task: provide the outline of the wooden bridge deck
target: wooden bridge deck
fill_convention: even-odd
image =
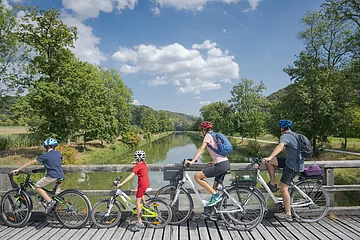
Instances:
[[[162,229],[147,228],[135,233],[131,232],[129,229],[134,223],[134,221],[124,220],[116,227],[108,229],[98,229],[93,225],[89,225],[81,229],[69,229],[63,228],[57,222],[39,221],[29,222],[28,225],[22,228],[11,228],[0,224],[0,240],[10,239],[53,240],[63,239],[64,240],[77,240],[81,239],[88,240],[110,239],[141,240],[156,240],[160,239],[169,240],[218,240],[263,239],[282,240],[297,239],[301,240],[306,239],[329,239],[333,240],[338,239],[360,239],[360,217],[356,216],[338,216],[333,218],[326,218],[317,223],[302,223],[294,222],[290,223],[277,220],[273,218],[266,218],[256,228],[251,231],[236,231],[228,228],[220,221],[216,221],[200,220],[196,221],[190,220],[186,224],[178,226],[169,225]]]

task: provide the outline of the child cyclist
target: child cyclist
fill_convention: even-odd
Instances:
[[[56,201],[50,198],[46,192],[42,188],[51,183],[55,182],[59,178],[64,178],[64,175],[61,164],[62,162],[62,156],[60,152],[55,149],[58,143],[55,139],[51,138],[47,138],[44,142],[43,146],[47,151],[35,159],[25,164],[19,168],[12,171],[13,174],[18,175],[19,171],[38,162],[42,163],[46,169],[46,173],[45,177],[41,178],[35,185],[37,191],[44,199],[48,203],[44,213],[48,213],[55,205]]]
[[[135,175],[139,176],[138,177],[138,186],[136,196],[137,221],[137,223],[130,229],[133,231],[140,231],[140,228],[144,228],[145,227],[141,219],[141,202],[142,200],[145,204],[145,200],[144,195],[147,188],[149,188],[150,184],[150,183],[148,175],[148,169],[147,165],[145,161],[146,155],[144,151],[140,150],[136,151],[135,151],[134,155],[135,165],[133,169],[131,174],[122,182],[117,185],[118,189],[131,179]]]

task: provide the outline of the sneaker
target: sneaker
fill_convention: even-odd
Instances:
[[[280,212],[282,213],[275,213],[274,216],[287,221],[290,222],[294,221],[293,220],[292,215],[289,215],[284,212]]]
[[[145,225],[142,223],[137,223],[132,227],[129,229],[134,232],[140,231],[140,229],[145,228]]]
[[[45,210],[45,214],[49,213],[55,205],[56,203],[56,201],[55,200],[51,200],[47,205],[46,209]]]
[[[211,198],[209,202],[208,202],[206,206],[212,206],[221,201],[222,199],[222,197],[220,195],[216,194],[214,194]]]
[[[267,185],[270,189],[272,192],[276,192],[280,189],[277,188],[277,184],[272,185],[269,181],[267,184]]]

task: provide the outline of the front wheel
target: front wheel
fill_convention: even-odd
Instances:
[[[170,207],[166,202],[166,201],[159,198],[151,198],[146,201],[146,205],[142,207],[141,217],[143,222],[148,224],[148,226],[158,229],[159,228],[163,228],[170,223],[170,222],[172,218],[172,212]]]
[[[1,204],[1,216],[2,220],[7,226],[12,227],[18,227],[16,228],[23,227],[28,222],[31,216],[31,208],[32,204],[30,199],[26,192],[21,191],[19,195],[19,190],[14,189],[9,191],[2,197]]]
[[[323,218],[328,213],[330,202],[328,194],[322,186],[321,182],[311,181],[305,181],[296,186],[310,198],[312,199],[313,203],[310,202],[308,198],[304,197],[296,188],[292,189],[290,201],[291,201],[291,208],[293,216],[303,222],[316,222]]]
[[[158,190],[155,195],[155,197],[158,197],[168,199],[169,201],[172,212],[172,218],[170,222],[170,224],[178,225],[188,220],[191,216],[194,205],[192,198],[188,191],[182,187],[179,188],[179,195],[176,202],[174,202],[174,198],[176,194],[177,189],[177,185],[166,185]]]
[[[69,228],[80,228],[86,225],[89,219],[91,210],[91,205],[89,200],[83,192],[74,189],[70,189],[62,192],[54,198],[57,202],[54,209],[56,217],[60,223]]]
[[[220,204],[219,208],[219,212],[221,216],[224,221],[228,226],[237,230],[249,230],[255,227],[262,221],[264,214],[264,208],[262,199],[259,197],[257,192],[248,188],[234,187],[227,190],[227,194],[223,194]]]
[[[95,204],[91,212],[91,218],[93,223],[100,228],[108,228],[116,226],[120,221],[121,219],[121,208],[117,201],[114,201],[112,205],[110,203],[111,199],[106,199]]]

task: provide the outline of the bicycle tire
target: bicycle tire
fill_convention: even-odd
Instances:
[[[176,192],[177,186],[175,185],[170,184],[161,188],[155,193],[155,197],[159,197],[164,198],[169,200],[169,202],[172,212],[172,218],[170,222],[170,224],[174,225],[178,225],[186,221],[190,218],[193,211],[194,205],[193,200],[190,194],[185,188],[181,187],[180,188],[180,194],[178,199],[175,203],[171,201],[171,199],[170,194],[174,194]],[[183,196],[182,198],[180,197]]]
[[[67,189],[62,192],[55,197],[61,202],[57,202],[54,209],[56,217],[60,223],[64,226],[68,228],[80,228],[86,225],[90,217],[91,211],[91,204],[89,200],[86,195],[82,192],[78,190],[74,189]]]
[[[301,204],[306,204],[307,200],[298,192],[296,188],[293,189],[290,196],[290,200],[292,213],[294,217],[303,222],[316,222],[322,219],[327,214],[329,210],[330,202],[329,195],[323,187],[321,182],[315,181],[306,181],[298,184],[297,186],[313,200],[314,204],[302,207],[296,205]]]
[[[145,208],[150,209],[148,210],[155,211],[158,215],[159,216],[153,218],[151,217],[143,217],[148,213],[146,210],[142,210],[142,217],[141,217],[143,222],[148,224],[148,226],[157,229],[163,228],[170,223],[170,222],[172,218],[172,212],[171,208],[167,202],[166,201],[159,198],[151,198],[146,201]]]
[[[250,230],[258,225],[262,221],[264,214],[264,210],[263,201],[257,192],[244,187],[233,187],[227,190],[229,195],[224,194],[222,195],[222,199],[219,205],[219,212],[221,217],[228,226],[234,229],[243,231],[244,230]],[[244,210],[242,211],[237,207],[238,202]],[[235,199],[237,203],[236,203],[233,202],[229,196]],[[226,211],[234,211],[233,213],[229,213]]]
[[[31,216],[32,212],[32,203],[30,198],[26,192],[22,191],[18,199],[17,200],[19,190],[15,189],[12,189],[3,196],[1,200],[1,216],[2,220],[7,226],[17,228],[25,226],[28,222]]]
[[[91,212],[91,219],[92,221],[97,227],[102,228],[108,228],[116,226],[120,221],[121,219],[121,209],[120,204],[116,201],[114,201],[113,206],[109,215],[106,215],[109,207],[110,199],[106,199],[95,204]]]

